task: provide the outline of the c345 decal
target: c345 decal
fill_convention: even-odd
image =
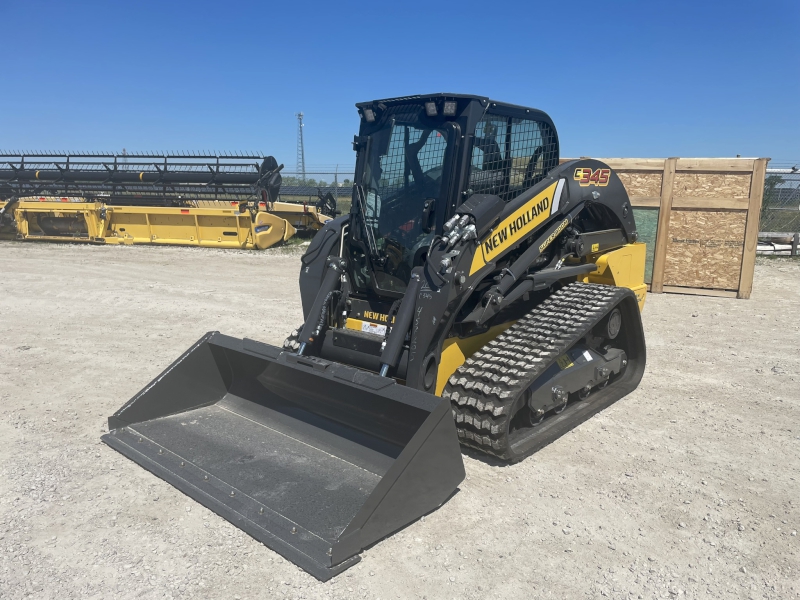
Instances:
[[[576,168],[574,175],[574,180],[578,181],[581,187],[586,187],[591,185],[604,187],[609,184],[611,170],[608,168],[597,169],[593,170],[589,168]]]
[[[470,270],[470,276],[502,254],[513,247],[530,232],[550,217],[553,207],[554,195],[558,182],[549,186],[505,219],[482,240],[474,255]]]

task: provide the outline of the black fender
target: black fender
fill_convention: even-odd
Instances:
[[[351,215],[347,214],[327,222],[314,236],[308,248],[301,259],[301,269],[299,279],[300,291],[304,317],[307,320],[322,282],[326,267],[327,256],[339,256],[339,247],[343,227],[348,224]]]
[[[581,221],[591,218],[598,220],[597,229],[621,227],[629,243],[635,242],[638,238],[633,212],[627,192],[616,172],[603,162],[592,159],[579,159],[562,164],[548,173],[548,177],[559,178],[563,177],[566,181],[558,212],[564,214],[579,203],[583,201],[587,202],[587,208],[580,217]],[[602,210],[592,210],[592,204],[602,208]]]

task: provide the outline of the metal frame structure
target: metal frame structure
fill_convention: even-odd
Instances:
[[[303,131],[304,126],[303,122],[304,114],[300,112],[295,115],[298,120],[297,147],[297,158],[296,165],[297,171],[303,182],[306,178],[305,167],[304,146]]]
[[[0,156],[0,200],[25,197],[79,197],[108,204],[125,205],[181,205],[198,200],[240,200],[256,197],[263,189],[269,201],[276,200],[280,182],[280,171],[283,167],[272,157],[253,153],[241,154],[197,154],[185,153],[165,154],[66,153],[46,152],[42,153],[2,152]]]

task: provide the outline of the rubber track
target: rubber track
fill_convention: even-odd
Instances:
[[[443,393],[451,402],[460,443],[505,460],[516,458],[509,444],[508,430],[513,404],[522,392],[560,356],[585,336],[625,296],[626,289],[608,285],[573,283],[555,293],[511,327],[474,354],[450,377]]]

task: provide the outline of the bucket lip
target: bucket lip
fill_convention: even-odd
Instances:
[[[349,557],[336,565],[332,564],[333,547],[338,542],[327,540],[295,523],[237,489],[220,480],[189,461],[185,460],[137,432],[134,426],[125,426],[108,432],[101,437],[104,443],[167,482],[177,489],[244,531],[257,540],[322,581],[329,579],[360,561],[360,554]],[[261,508],[265,514],[258,514]],[[208,480],[203,479],[204,473]]]

